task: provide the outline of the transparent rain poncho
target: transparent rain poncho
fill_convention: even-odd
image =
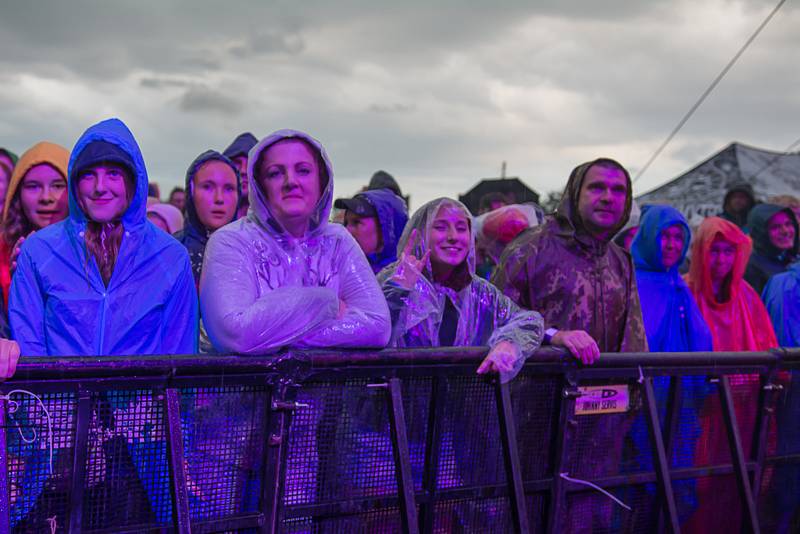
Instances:
[[[511,372],[501,373],[501,382],[507,382],[517,375],[525,360],[540,346],[543,335],[543,319],[538,312],[522,309],[490,283],[475,275],[476,256],[473,232],[466,263],[456,269],[447,286],[433,282],[430,260],[410,292],[392,279],[403,267],[402,260],[390,265],[378,275],[392,315],[392,337],[390,344],[397,347],[430,347],[439,345],[439,332],[447,297],[451,300],[459,315],[453,346],[494,346],[504,340],[518,348],[518,357]],[[429,248],[432,222],[441,208],[446,206],[462,210],[468,219],[472,220],[467,208],[453,199],[441,198],[426,204],[416,211],[398,242],[398,255],[400,259],[414,229],[418,230],[413,252],[414,257],[422,258]]]
[[[327,347],[365,348],[386,346],[390,332],[390,319],[386,304],[371,268],[356,242],[343,226],[328,223],[333,193],[333,169],[322,146],[307,134],[291,130],[281,130],[265,138],[250,151],[248,164],[249,204],[248,215],[214,232],[207,243],[200,286],[202,317],[212,343],[219,351],[252,354],[264,353],[288,346],[300,348]],[[256,179],[259,156],[273,144],[286,139],[302,140],[318,153],[318,160],[326,167],[328,176],[305,236],[296,239],[285,230],[271,212],[265,194]],[[340,318],[340,302],[346,309]]]

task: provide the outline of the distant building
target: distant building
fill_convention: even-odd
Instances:
[[[718,153],[666,184],[635,198],[640,206],[648,204],[669,204],[680,210],[687,218],[691,225],[698,224],[705,217],[718,214],[722,208],[722,203],[727,189],[733,184],[744,182],[751,183],[758,201],[762,201],[771,196],[786,194],[798,196],[800,192],[800,154],[769,151],[748,146],[738,143],[732,143]]]
[[[506,178],[483,179],[465,194],[459,195],[459,199],[470,211],[474,215],[478,214],[479,205],[481,200],[485,195],[498,192],[503,194],[508,198],[510,203],[523,203],[530,202],[539,203],[539,194],[530,188],[517,177]]]

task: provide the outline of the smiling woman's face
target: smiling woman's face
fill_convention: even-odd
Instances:
[[[470,223],[463,211],[452,206],[445,205],[439,209],[431,225],[430,234],[430,248],[431,252],[430,259],[434,267],[454,268],[464,262],[469,252],[470,242]]]
[[[271,213],[285,228],[305,228],[313,214],[321,195],[320,170],[315,156],[311,149],[302,141],[289,139],[274,144],[267,149],[261,158],[258,175],[259,182],[267,198],[267,202]]]
[[[35,229],[39,229],[60,221],[66,217],[68,212],[68,198],[66,194],[67,184],[66,179],[53,167],[47,164],[39,164],[28,170],[21,183],[19,197],[22,210],[25,216]]]

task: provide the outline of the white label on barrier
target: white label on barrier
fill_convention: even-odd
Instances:
[[[575,409],[575,415],[590,415],[627,412],[629,408],[629,390],[627,385],[605,385],[601,386],[584,386],[578,388],[581,394],[576,400]]]

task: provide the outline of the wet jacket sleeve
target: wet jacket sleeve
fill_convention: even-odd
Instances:
[[[631,283],[628,286],[628,303],[626,309],[626,313],[623,337],[621,345],[620,352],[649,352],[645,328],[641,308],[639,293],[633,269],[632,262],[630,262],[629,278]]]
[[[800,292],[795,282],[790,277],[791,273],[783,273],[771,278],[764,289],[762,297],[769,314],[776,333],[780,347],[800,347]]]
[[[495,270],[491,282],[519,306],[528,309],[533,308],[530,300],[528,271],[528,262],[535,258],[537,251],[530,243],[525,248],[526,254],[522,253],[523,247],[512,242],[503,253],[499,264]]]
[[[248,245],[229,233],[217,232],[212,235],[207,245],[200,285],[200,302],[204,325],[214,346],[220,351],[247,354],[257,354],[273,351],[296,342],[321,325],[336,318],[339,308],[339,299],[335,291],[326,287],[279,287],[261,296],[253,259],[247,253]]]
[[[169,320],[170,327],[162,330],[162,346],[165,354],[196,354],[198,349],[198,302],[191,265],[188,255],[185,254],[183,267],[180,275],[173,286],[172,291],[165,305],[164,314]]]
[[[300,339],[297,346],[305,347],[384,348],[389,340],[391,329],[391,322],[387,305],[372,269],[354,239],[348,234],[343,236],[344,249],[340,260],[337,302],[337,310],[339,299],[344,304],[345,312],[342,317],[327,318],[317,325],[315,329]]]
[[[544,321],[542,316],[537,312],[522,309],[508,297],[497,288],[488,284],[488,290],[494,293],[495,313],[495,328],[487,344],[492,347],[503,341],[509,342],[518,349],[518,357],[511,372],[500,372],[501,382],[506,383],[515,377],[519,372],[527,359],[540,347],[544,332]]]
[[[17,259],[17,268],[14,274],[9,295],[9,320],[11,325],[12,337],[19,343],[22,356],[47,356],[44,332],[44,302],[35,269],[29,253],[23,247]]]

